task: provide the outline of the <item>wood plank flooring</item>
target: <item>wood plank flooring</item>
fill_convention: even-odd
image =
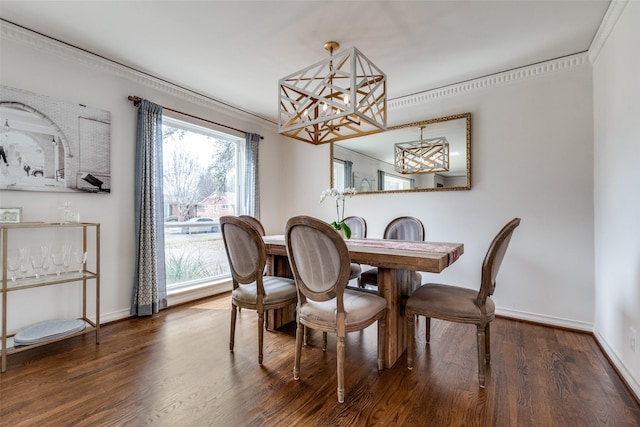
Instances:
[[[294,340],[294,328],[265,333],[264,365],[257,364],[257,317],[254,311],[244,310],[238,316],[235,352],[228,351],[230,310],[228,294],[168,309],[151,318],[137,318],[103,325],[100,344],[96,346],[91,334],[8,356],[8,371],[0,375],[0,426],[428,426],[640,426],[640,406],[611,367],[591,335],[499,318],[492,323],[492,362],[488,370],[486,390],[478,387],[474,327],[433,320],[431,345],[424,343],[424,318],[418,327],[415,368],[407,371],[405,354],[394,367],[379,374],[376,369],[376,326],[348,335],[346,345],[346,403],[337,403],[335,369],[335,338],[330,335],[328,351],[321,351],[321,334],[313,331],[309,345],[303,348],[300,382],[292,379]]]

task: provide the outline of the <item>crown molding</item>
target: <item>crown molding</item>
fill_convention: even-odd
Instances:
[[[607,40],[628,2],[628,0],[612,0],[609,5],[609,6],[592,42],[589,49],[589,58],[591,63],[595,62]]]
[[[118,77],[123,78],[167,94],[204,107],[227,114],[241,115],[252,120],[258,120],[272,124],[278,124],[273,121],[224,102],[200,94],[196,91],[162,79],[108,59],[101,56],[54,39],[6,21],[0,19],[0,39],[9,40],[36,48],[60,58],[73,60],[84,65]]]
[[[244,110],[240,108],[203,95],[194,90],[172,83],[89,52],[29,30],[6,21],[0,20],[0,38],[17,42],[37,48],[59,57],[71,59],[88,66],[134,82],[185,100],[223,113],[240,114],[253,120],[257,119],[270,124],[278,124],[273,121]],[[392,99],[387,101],[387,109],[391,111],[418,105],[431,101],[522,80],[538,77],[545,74],[566,70],[589,62],[591,56],[590,52],[583,52],[471,80]],[[600,49],[616,22],[628,0],[613,0],[606,14],[602,24],[591,46]]]
[[[584,52],[507,71],[494,74],[480,78],[421,92],[387,101],[389,111],[422,104],[430,101],[455,95],[459,95],[476,90],[533,78],[546,74],[562,71],[588,63],[588,54]]]

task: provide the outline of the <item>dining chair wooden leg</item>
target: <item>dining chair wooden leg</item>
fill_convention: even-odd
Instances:
[[[490,363],[491,358],[490,335],[490,323],[488,323],[485,328],[485,357],[486,363]]]
[[[235,334],[236,318],[237,313],[236,311],[236,307],[232,302],[231,313],[230,334],[230,339],[229,348],[232,353],[234,349],[234,338]]]
[[[384,371],[384,353],[386,346],[386,316],[384,316],[378,320],[378,355],[377,353],[378,359],[378,371]]]
[[[323,332],[322,337],[322,350],[325,351],[326,351],[327,347],[327,332]]]
[[[485,329],[484,325],[478,324],[477,327],[478,365],[478,375],[479,385],[481,388],[485,388]]]
[[[258,358],[259,364],[262,364],[263,358],[263,345],[264,323],[264,313],[259,311],[258,316]]]
[[[431,342],[430,341],[430,317],[425,317],[426,320],[425,325],[425,338],[427,343]]]
[[[413,368],[413,363],[415,340],[415,315],[411,314],[406,314],[405,318],[407,339],[407,368],[411,371]]]
[[[294,363],[293,374],[294,380],[299,380],[301,352],[306,328],[302,323],[298,322],[296,330],[295,352],[294,355]]]
[[[303,329],[303,345],[307,347],[310,333],[310,328],[309,328],[306,326],[304,326]]]
[[[344,387],[344,374],[345,346],[345,337],[338,335],[337,338],[337,383],[338,381],[337,390],[338,403],[344,403],[344,396],[345,392]]]

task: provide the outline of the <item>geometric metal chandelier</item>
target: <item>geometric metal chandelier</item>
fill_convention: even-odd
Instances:
[[[413,174],[441,172],[445,172],[449,170],[449,143],[445,137],[440,137],[425,139],[422,138],[423,126],[420,129],[420,141],[416,141],[403,143],[397,143],[393,146],[395,151],[394,162],[395,170],[403,174]]]
[[[380,132],[386,129],[387,118],[386,111],[386,75],[357,49],[353,47],[333,56],[334,51],[339,48],[339,42],[329,41],[323,47],[330,52],[330,57],[279,80],[279,133],[303,141],[317,145]]]

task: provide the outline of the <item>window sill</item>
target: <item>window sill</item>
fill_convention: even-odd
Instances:
[[[213,282],[182,287],[168,291],[167,300],[167,305],[171,306],[185,303],[199,299],[227,292],[232,290],[232,280],[228,278]]]

